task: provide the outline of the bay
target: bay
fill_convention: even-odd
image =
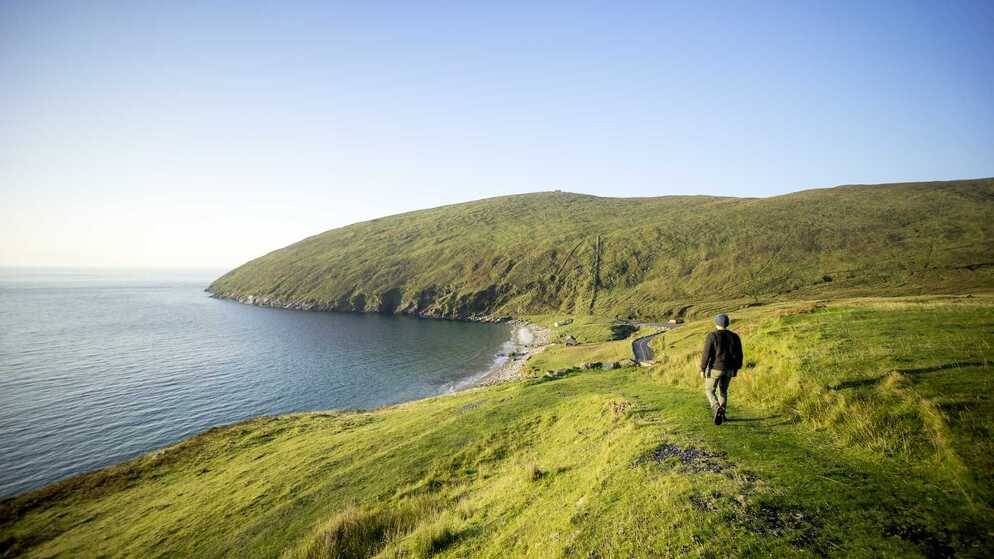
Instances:
[[[468,384],[494,364],[511,333],[507,325],[438,321],[394,316],[309,312],[254,307],[210,298],[203,290],[221,271],[121,271],[0,269],[0,496],[16,494],[68,476],[116,463],[213,427],[256,416],[331,409],[364,409],[444,393]]]

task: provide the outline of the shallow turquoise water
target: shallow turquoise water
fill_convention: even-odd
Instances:
[[[367,408],[447,392],[489,368],[509,335],[508,326],[424,320],[403,317],[306,312],[253,307],[210,298],[202,289],[219,273],[105,272],[4,270],[0,272],[0,495],[14,494],[74,474],[115,463],[215,426],[255,416],[335,408]]]

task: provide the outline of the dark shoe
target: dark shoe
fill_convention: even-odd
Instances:
[[[715,409],[714,417],[714,421],[715,425],[721,425],[724,420],[724,410],[721,406]]]

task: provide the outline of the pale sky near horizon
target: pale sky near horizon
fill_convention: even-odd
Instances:
[[[383,215],[492,196],[555,189],[606,196],[693,194],[766,196],[841,184],[994,177],[994,2],[488,2],[201,2],[5,0],[0,12],[0,266],[185,267],[226,268],[324,230]]]

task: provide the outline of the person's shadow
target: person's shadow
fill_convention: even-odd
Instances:
[[[774,415],[763,417],[740,417],[742,418],[730,417],[725,419],[725,422],[733,423],[736,422],[755,422],[762,421],[779,418],[781,416]]]

